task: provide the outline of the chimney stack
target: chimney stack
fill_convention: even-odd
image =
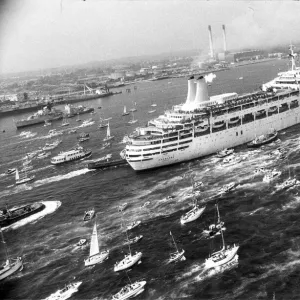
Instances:
[[[202,76],[198,77],[198,78],[196,82],[197,84],[197,90],[195,100],[194,99],[195,104],[198,104],[204,101],[208,101],[209,99],[207,85],[204,77]]]
[[[212,59],[214,59],[214,54],[213,45],[212,34],[211,27],[209,24],[208,28],[209,32],[209,42],[210,50],[209,54]]]
[[[227,48],[226,37],[225,25],[222,25],[223,38],[223,42],[224,52],[225,54],[227,52]]]
[[[187,104],[193,102],[195,100],[196,92],[196,84],[194,80],[194,76],[191,76],[188,80],[188,92],[186,102]]]

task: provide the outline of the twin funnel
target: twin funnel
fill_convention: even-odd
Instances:
[[[204,77],[203,76],[199,76],[196,80],[194,80],[194,76],[191,76],[188,80],[188,92],[187,97],[186,104],[193,104],[193,107],[195,107],[200,103],[204,101],[208,101],[209,99],[207,85]]]

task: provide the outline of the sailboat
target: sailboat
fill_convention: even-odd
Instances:
[[[130,109],[130,112],[134,112],[137,111],[136,106],[136,102],[134,102],[134,104],[133,108]]]
[[[298,184],[300,182],[294,177],[296,176],[291,177],[290,166],[289,167],[289,178],[283,182],[281,186],[282,186],[283,190],[285,188],[289,188]]]
[[[132,119],[127,123],[132,124],[134,124],[139,120],[135,119],[134,118],[134,113],[132,110]]]
[[[126,107],[124,104],[124,110],[122,114],[122,116],[130,115],[129,114],[129,112],[127,112]]]
[[[102,251],[100,254],[99,248],[97,232],[97,226],[96,222],[95,222],[91,238],[90,250],[89,257],[84,261],[85,265],[86,266],[90,266],[98,263],[102,263],[105,259],[107,259],[109,254],[109,250]]]
[[[176,252],[171,253],[169,261],[170,262],[182,261],[186,260],[185,256],[184,255],[185,251],[183,248],[180,252],[178,249],[177,245],[171,232],[170,230],[170,234],[174,243],[176,250]]]
[[[27,176],[27,172],[26,169],[22,175],[21,177],[17,168],[16,170],[15,177],[16,181],[16,185],[22,184],[32,181],[35,177],[35,175],[33,175],[29,177]]]
[[[149,110],[148,113],[150,114],[156,112],[156,110],[154,108],[153,110]]]
[[[133,298],[142,293],[147,282],[145,281],[137,281],[133,283],[131,281],[126,271],[125,271],[129,280],[130,284],[128,284],[120,290],[117,294],[113,295],[111,299],[114,300],[125,300],[131,298]]]
[[[180,221],[182,225],[193,221],[197,219],[201,216],[204,211],[206,207],[207,206],[199,207],[197,204],[197,200],[195,196],[194,197],[194,207],[189,211],[181,217]]]
[[[240,246],[235,244],[230,246],[228,245],[226,246],[223,233],[223,230],[221,230],[222,242],[222,247],[220,250],[213,253],[205,261],[205,269],[209,269],[219,267],[236,259],[238,259],[237,252]]]
[[[2,243],[4,244],[6,256],[6,261],[4,265],[0,267],[0,280],[2,280],[13,274],[18,271],[23,269],[23,264],[22,257],[17,257],[16,259],[10,258],[9,257],[7,248],[2,231],[2,230],[1,226],[0,228],[2,239]]]
[[[110,128],[109,123],[108,121],[107,130],[107,134],[105,138],[104,137],[103,141],[106,142],[110,140],[114,139],[114,136],[111,136],[110,133]]]
[[[139,263],[141,262],[142,252],[137,252],[137,250],[133,256],[131,252],[130,244],[128,236],[127,229],[126,230],[126,235],[128,243],[129,250],[129,254],[125,255],[124,259],[119,262],[116,262],[114,266],[114,271],[116,272],[120,271],[125,270],[132,266],[136,263],[139,262]]]
[[[62,127],[67,126],[70,124],[67,120],[66,117],[64,117],[61,125]]]
[[[205,237],[209,238],[213,238],[217,235],[220,235],[221,233],[221,231],[225,231],[227,229],[224,227],[224,223],[225,222],[221,221],[218,207],[218,204],[216,204],[217,215],[217,219],[218,218],[216,223],[210,225],[208,230],[204,230],[203,233]]]

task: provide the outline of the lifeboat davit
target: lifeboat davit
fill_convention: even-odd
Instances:
[[[256,112],[255,113],[255,114],[257,117],[263,115],[265,112],[265,110],[261,110]]]
[[[239,122],[240,118],[238,117],[234,117],[236,118],[232,118],[229,120],[228,121],[229,124],[234,124],[238,122]]]
[[[207,130],[208,130],[209,126],[207,125],[203,125],[205,126],[198,126],[197,129],[198,132],[203,132]]]
[[[224,121],[220,121],[215,123],[211,126],[214,128],[220,128],[224,126],[225,124],[225,122]]]
[[[278,108],[277,106],[272,106],[274,107],[270,107],[268,111],[270,113],[277,112]]]

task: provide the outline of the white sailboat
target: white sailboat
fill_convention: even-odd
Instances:
[[[137,111],[136,106],[136,102],[134,102],[133,108],[130,109],[130,112],[134,112]]]
[[[139,120],[135,119],[134,118],[134,113],[132,110],[132,119],[127,123],[132,124],[134,124]]]
[[[0,227],[1,234],[2,238],[2,243],[3,243],[5,248],[6,260],[4,265],[0,266],[0,280],[2,280],[13,274],[18,271],[23,269],[23,264],[22,257],[18,257],[15,259],[9,258],[8,252],[5,240],[2,232],[2,228]]]
[[[185,251],[183,248],[180,252],[178,249],[177,245],[171,232],[170,230],[170,234],[174,243],[176,250],[176,252],[171,253],[170,257],[169,262],[174,262],[187,260],[186,259],[184,255]]]
[[[107,134],[105,138],[104,137],[103,141],[106,142],[110,140],[114,139],[114,136],[111,136],[110,132],[110,128],[109,123],[108,121],[107,130]]]
[[[223,232],[223,230],[221,230],[222,242],[222,248],[218,251],[212,253],[210,257],[205,260],[205,269],[209,269],[223,266],[223,265],[228,263],[238,258],[237,253],[239,247],[240,246],[235,244],[230,246],[226,246],[225,243]]]
[[[207,206],[199,207],[197,204],[197,200],[193,191],[194,199],[194,207],[189,211],[181,217],[180,221],[182,225],[193,221],[197,219],[201,216],[204,211],[206,207]]]
[[[27,176],[27,172],[26,169],[22,175],[21,177],[17,168],[16,170],[15,177],[16,181],[16,185],[22,184],[32,181],[35,177],[35,175],[33,175],[29,177]]]
[[[120,271],[125,270],[132,266],[136,263],[139,262],[139,263],[141,262],[142,252],[137,252],[136,250],[136,253],[132,255],[131,251],[130,244],[127,232],[127,229],[126,231],[126,235],[128,243],[129,250],[129,254],[125,255],[124,259],[119,262],[116,262],[114,266],[114,271],[116,272]]]
[[[102,263],[107,258],[109,254],[109,250],[107,250],[100,252],[99,249],[98,239],[97,232],[97,227],[96,222],[95,222],[92,235],[91,238],[90,250],[89,257],[84,261],[85,265],[86,266],[90,266],[98,263]]]
[[[123,116],[129,115],[129,112],[127,112],[126,107],[124,104],[124,109],[122,115]]]
[[[66,117],[64,117],[61,125],[62,127],[67,126],[70,124],[67,120]]]

